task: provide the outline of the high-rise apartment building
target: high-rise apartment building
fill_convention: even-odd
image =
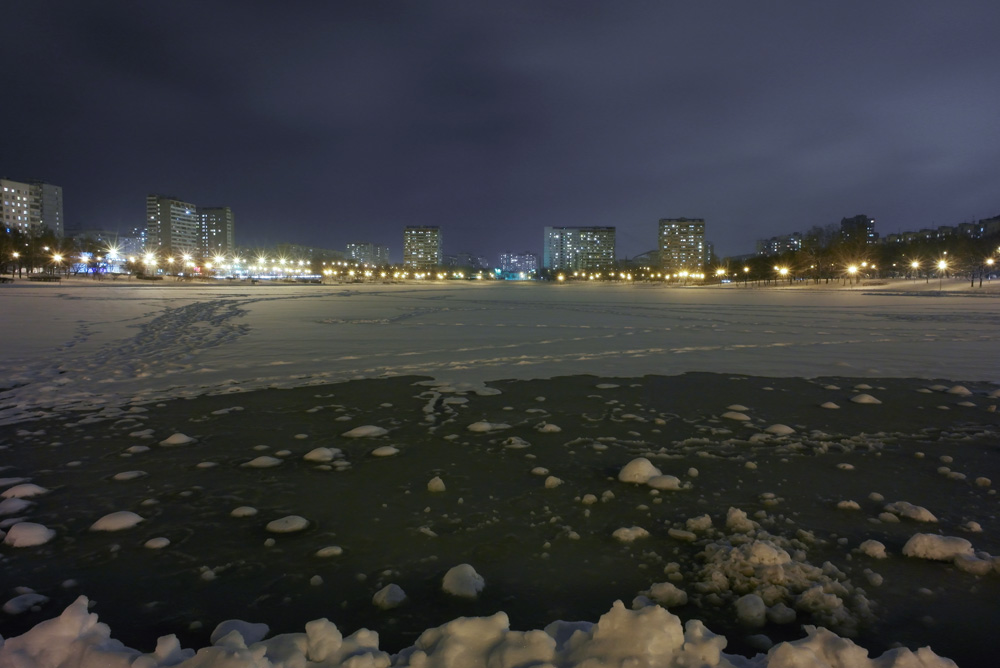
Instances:
[[[346,246],[346,255],[349,260],[356,262],[378,266],[388,265],[390,263],[389,256],[389,250],[387,246],[380,245],[364,242],[366,243],[348,243]]]
[[[5,230],[28,232],[31,226],[30,207],[30,188],[28,184],[0,178],[0,215],[0,222]]]
[[[36,180],[31,180],[29,184],[30,188],[30,212],[33,226],[44,226],[55,233],[59,237],[64,236],[63,203],[63,192],[62,187]]]
[[[35,180],[24,182],[0,179],[0,223],[5,229],[26,232],[38,230],[45,226],[61,238],[64,232],[62,187]]]
[[[436,226],[407,226],[404,231],[404,267],[419,270],[426,270],[442,264],[442,237],[440,228]]]
[[[682,218],[670,219],[664,218],[659,220],[659,239],[660,263],[663,269],[670,272],[701,272],[706,261],[705,228],[705,219],[692,219]]]
[[[202,247],[201,224],[196,205],[182,201],[172,196],[148,195],[146,201],[147,250],[154,251],[165,255],[184,254],[200,254]]]
[[[613,265],[615,261],[616,227],[544,227],[544,244],[543,265],[546,269],[579,270],[595,270]]]
[[[509,253],[499,254],[501,272],[505,274],[523,274],[528,275],[537,272],[538,268],[538,258],[537,254],[524,252],[526,253]]]
[[[235,252],[235,224],[232,210],[228,207],[200,207],[172,196],[151,194],[146,197],[146,242],[148,250],[166,255],[189,254],[195,256],[226,255]]]
[[[848,218],[843,218],[841,222],[841,235],[845,242],[857,242],[865,244],[873,244],[877,242],[879,236],[875,232],[875,220],[863,214]]]
[[[196,207],[199,218],[202,241],[202,252],[207,256],[221,255],[225,256],[235,252],[235,225],[233,213],[230,207]]]

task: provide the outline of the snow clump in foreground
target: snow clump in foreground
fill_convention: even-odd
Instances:
[[[20,522],[10,527],[7,534],[4,538],[4,544],[9,546],[18,548],[38,546],[48,542],[55,536],[55,531],[40,524],[29,522]]]
[[[685,623],[665,609],[654,605],[630,611],[619,601],[595,623],[556,621],[543,630],[511,631],[506,613],[477,618],[459,618],[423,632],[412,646],[393,656],[379,649],[377,634],[364,628],[346,637],[326,618],[307,622],[304,633],[283,634],[266,640],[268,626],[233,620],[221,623],[211,635],[212,646],[195,651],[181,647],[176,635],[161,636],[154,652],[146,654],[127,647],[111,637],[111,629],[88,610],[89,600],[82,595],[58,617],[41,623],[23,635],[7,639],[0,647],[0,665],[39,668],[117,666],[212,668],[272,668],[313,665],[329,668],[467,668],[486,665],[491,668],[623,666],[673,668],[684,666],[730,666],[831,668],[850,665],[854,668],[881,668],[911,666],[925,668],[955,668],[955,664],[925,647],[916,651],[895,648],[877,659],[867,659],[867,651],[825,629],[805,626],[805,639],[777,644],[768,653],[749,660],[723,653],[728,640],[712,633],[697,619]]]
[[[464,563],[450,569],[445,575],[442,582],[442,590],[451,595],[464,598],[475,599],[485,586],[485,580],[470,564]]]

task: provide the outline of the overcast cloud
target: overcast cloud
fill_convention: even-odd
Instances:
[[[440,224],[447,253],[539,252],[545,225],[615,225],[620,257],[654,249],[659,217],[702,217],[720,255],[751,252],[756,239],[868,213],[881,234],[1000,215],[1000,2],[593,2],[278,2],[250,1],[94,2],[11,0],[4,3],[0,61],[0,175],[18,179],[36,177],[63,186],[69,226],[126,230],[142,222],[146,193],[169,193],[199,204],[233,206],[239,245],[287,241],[337,249],[354,240],[387,244],[398,262],[405,224]]]

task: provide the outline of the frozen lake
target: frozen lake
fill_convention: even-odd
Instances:
[[[3,344],[0,348],[0,387],[14,388],[0,392],[0,422],[70,404],[85,406],[216,392],[231,388],[283,387],[399,374],[424,375],[455,382],[540,378],[579,373],[627,376],[705,371],[777,376],[842,375],[1000,381],[1000,357],[995,354],[1000,333],[1000,292],[992,289],[964,292],[965,282],[955,281],[945,293],[919,289],[933,286],[907,282],[865,290],[703,288],[675,289],[641,285],[457,284],[313,286],[157,286],[118,284],[95,286],[85,280],[59,286],[17,284],[0,292],[4,316]]]
[[[506,612],[512,629],[539,629],[557,619],[595,622],[618,599],[642,613],[653,600],[728,637],[728,652],[748,655],[803,636],[802,623],[827,627],[879,654],[896,645],[930,647],[967,665],[979,665],[1000,650],[992,636],[1000,587],[995,482],[1000,481],[996,291],[903,291],[914,284],[859,290],[706,288],[671,290],[647,286],[502,284],[337,286],[138,286],[71,283],[58,286],[16,285],[0,294],[6,326],[0,358],[1,528],[34,522],[39,545],[0,547],[12,607],[0,621],[0,635],[10,638],[35,627],[40,648],[56,637],[37,624],[87,594],[115,637],[148,653],[159,635],[177,634],[184,646],[204,647],[215,624],[234,617],[269,624],[273,633],[300,632],[308,620],[326,616],[346,635],[364,627],[377,630],[393,665],[421,665],[407,648],[416,644],[432,658],[457,643],[478,657],[493,622],[445,632],[437,646],[418,635],[451,620]],[[616,642],[546,650],[549,636],[507,640],[520,650],[493,648],[491,667],[576,666],[588,656],[625,656],[650,645],[638,617],[607,631]],[[486,582],[476,598],[455,597],[440,590],[446,571],[470,563]],[[944,543],[912,549],[912,537],[924,533],[969,542],[932,560]],[[300,532],[274,533],[267,524],[293,516],[309,523]],[[623,470],[644,458],[658,476],[630,479]],[[397,608],[384,604],[393,584],[407,596]],[[173,433],[192,437],[189,444],[171,445]],[[695,633],[684,652],[702,647]]]

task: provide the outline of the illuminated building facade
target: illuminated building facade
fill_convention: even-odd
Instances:
[[[61,238],[64,233],[63,206],[62,187],[36,180],[21,182],[0,178],[0,221],[5,229],[25,232],[37,230],[44,226]]]
[[[425,270],[442,265],[442,235],[439,226],[407,226],[404,231],[404,266],[410,269]]]
[[[616,227],[544,227],[544,243],[543,266],[547,269],[559,269],[572,271],[583,270],[594,270],[615,265]]]
[[[697,219],[677,218],[675,219],[660,219],[659,224],[659,241],[660,263],[664,270],[670,272],[702,272],[706,259],[705,230],[705,219]]]
[[[351,261],[378,266],[382,266],[390,264],[388,247],[371,243],[348,243],[346,246],[346,256]]]

